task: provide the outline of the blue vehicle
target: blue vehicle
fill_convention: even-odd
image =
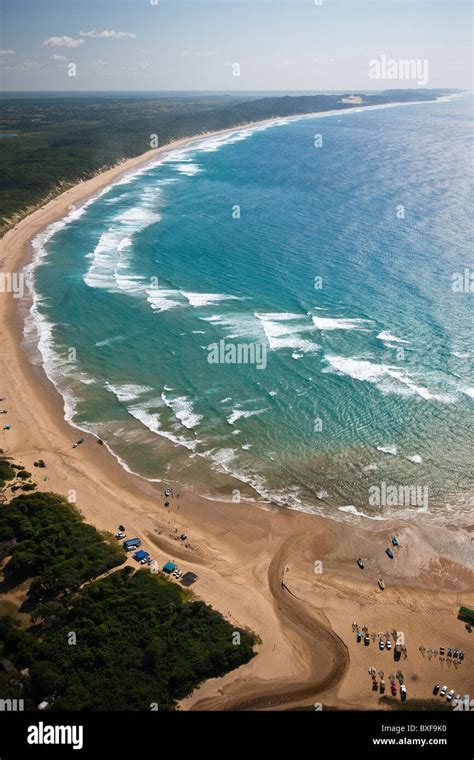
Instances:
[[[357,631],[357,644],[358,642],[359,644],[362,639],[362,633],[361,631]]]
[[[143,550],[138,550],[140,551],[135,552],[133,556],[133,557],[137,562],[141,562],[148,559],[150,555],[149,554],[149,553]]]
[[[399,546],[399,545],[398,541],[396,537],[392,537],[391,542],[394,547]]]
[[[139,548],[141,544],[141,540],[138,538],[131,538],[133,539],[128,539],[123,542],[123,546],[126,551],[129,551],[135,548]]]
[[[394,555],[391,549],[389,548],[386,549],[386,554],[387,554],[389,558],[393,559],[394,557]]]

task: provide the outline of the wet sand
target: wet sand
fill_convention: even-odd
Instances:
[[[6,396],[3,424],[12,424],[12,430],[0,430],[0,448],[33,473],[40,490],[52,490],[74,500],[85,519],[99,529],[115,532],[121,522],[127,527],[127,536],[138,535],[159,564],[174,558],[182,570],[192,570],[200,576],[192,591],[221,612],[231,623],[252,629],[260,638],[257,656],[249,663],[221,678],[208,681],[181,703],[181,709],[284,709],[295,705],[321,703],[347,708],[377,708],[379,695],[372,692],[368,667],[384,668],[385,675],[403,669],[409,697],[429,697],[437,679],[461,693],[474,689],[474,636],[455,617],[460,603],[474,607],[474,573],[457,559],[472,545],[473,526],[448,527],[380,522],[375,525],[356,517],[352,525],[288,510],[273,505],[237,504],[207,500],[190,491],[175,491],[166,509],[161,486],[127,473],[107,450],[92,436],[74,450],[71,444],[84,434],[64,421],[63,401],[40,367],[32,365],[21,347],[22,321],[13,294],[0,293],[0,396]],[[30,241],[45,227],[128,172],[154,159],[160,152],[186,143],[185,139],[126,162],[68,190],[21,221],[0,240],[1,271],[15,273],[28,258]],[[396,630],[404,632],[408,655],[401,663],[394,663],[393,652],[380,652],[377,641],[366,648],[357,643],[352,627],[354,621],[376,633]],[[437,650],[440,645],[463,648],[467,656],[461,665],[419,652],[420,645]],[[402,544],[393,562],[384,553],[394,531]],[[48,464],[45,470],[34,469],[33,462],[41,458]],[[360,556],[368,559],[362,572],[354,561]],[[377,578],[385,577],[386,591],[378,589]],[[188,537],[185,543],[178,538],[183,531]]]

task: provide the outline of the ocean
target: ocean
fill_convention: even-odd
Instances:
[[[99,436],[125,467],[147,479],[189,486],[205,496],[231,502],[246,498],[343,519],[434,515],[457,519],[467,511],[474,484],[472,453],[473,430],[472,255],[473,229],[470,182],[472,169],[472,102],[466,95],[438,102],[354,110],[301,118],[207,137],[166,153],[146,167],[128,175],[39,235],[33,243],[34,257],[27,270],[35,297],[25,327],[24,346],[34,361],[40,361],[65,400],[65,417],[83,430]]]

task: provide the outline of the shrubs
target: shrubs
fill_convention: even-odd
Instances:
[[[214,610],[201,602],[186,602],[180,587],[163,577],[142,569],[133,574],[128,567],[84,588],[53,614],[47,609],[47,625],[38,630],[41,640],[37,654],[37,661],[31,669],[31,694],[36,703],[50,693],[57,694],[53,709],[74,710],[149,710],[152,703],[157,703],[160,710],[174,709],[176,700],[185,696],[204,679],[219,676],[248,661],[253,655],[252,636],[240,630],[240,645],[233,644],[235,630]],[[75,645],[70,644],[71,631],[75,637]]]
[[[200,601],[188,601],[188,594],[164,576],[128,567],[87,585],[83,583],[124,562],[124,552],[118,544],[112,544],[93,527],[83,522],[75,510],[62,498],[53,494],[38,493],[18,496],[0,510],[0,543],[11,540],[10,557],[4,569],[5,577],[13,584],[32,578],[28,594],[33,625],[24,631],[9,617],[0,617],[0,656],[11,659],[18,670],[29,667],[29,677],[24,678],[22,694],[30,707],[46,699],[54,710],[150,710],[153,703],[161,710],[174,710],[177,700],[184,697],[205,679],[220,676],[252,659],[255,639],[251,633],[231,626],[219,613]]]
[[[0,510],[0,542],[14,537],[17,541],[3,574],[10,584],[17,584],[28,578],[33,578],[28,594],[32,599],[51,598],[77,588],[82,584],[123,563],[126,555],[120,546],[105,542],[98,531],[83,522],[77,512],[61,497],[48,493],[39,493],[18,496]]]
[[[13,468],[8,459],[4,458],[0,458],[0,488],[4,487],[7,481],[14,479],[16,475],[15,469]]]

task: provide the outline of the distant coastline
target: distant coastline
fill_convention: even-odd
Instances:
[[[142,539],[143,545],[161,564],[171,558],[198,575],[195,594],[219,610],[232,624],[252,628],[262,639],[257,656],[249,663],[219,679],[211,679],[182,702],[181,709],[272,709],[314,704],[314,699],[345,709],[377,709],[379,697],[368,688],[361,690],[361,678],[367,678],[367,663],[351,629],[351,620],[368,625],[371,631],[402,629],[410,643],[408,666],[416,668],[417,680],[410,683],[410,697],[430,698],[437,666],[418,655],[418,644],[447,641],[466,650],[467,660],[473,656],[472,642],[453,629],[461,589],[465,605],[474,607],[474,573],[458,559],[458,549],[472,545],[469,530],[392,522],[368,526],[355,518],[352,526],[268,505],[265,511],[247,503],[233,504],[207,500],[180,488],[166,509],[162,484],[148,482],[127,472],[92,435],[77,449],[71,448],[80,433],[64,420],[62,400],[40,366],[32,366],[21,346],[23,325],[12,293],[0,298],[1,367],[10,431],[0,431],[0,447],[32,472],[35,460],[44,458],[48,480],[38,484],[38,490],[76,495],[79,512],[99,529],[114,533],[121,522]],[[4,272],[14,272],[31,259],[31,240],[53,223],[57,222],[124,176],[154,161],[161,153],[206,136],[197,134],[125,162],[64,192],[22,220],[0,240],[0,254]],[[396,531],[403,554],[399,561],[391,563],[384,554],[392,533]],[[469,690],[469,673],[465,668],[458,673],[457,688]],[[358,555],[368,558],[363,574],[354,563]],[[175,537],[186,532],[190,547],[179,545]],[[315,560],[324,562],[324,574],[316,575]],[[385,592],[376,587],[379,577],[385,578]],[[244,128],[238,124],[217,134]],[[425,641],[428,629],[434,641]],[[373,657],[373,646],[366,657]]]
[[[68,219],[77,218],[87,204],[91,203],[125,177],[129,177],[159,162],[162,156],[179,148],[181,149],[207,138],[231,134],[238,131],[251,131],[262,126],[280,125],[295,121],[340,115],[340,111],[327,111],[322,113],[308,114],[300,114],[283,118],[277,118],[237,125],[228,129],[186,137],[174,143],[167,144],[156,150],[150,151],[128,162],[120,164],[108,172],[98,174],[94,181],[82,183],[72,190],[64,207],[66,214],[58,213],[57,203],[60,199],[52,203],[49,215],[41,217],[41,225],[35,225],[35,230],[28,240],[28,253],[21,265],[29,264],[28,269],[34,265],[34,253],[29,241],[38,238],[43,240],[51,224],[51,231],[55,232],[60,224]],[[344,109],[343,113],[349,114],[396,107],[400,105],[413,105],[426,104],[427,101],[418,101],[414,103],[395,103],[366,106],[356,106]],[[333,520],[350,521],[357,512],[352,512],[347,508],[343,508],[333,514]],[[90,431],[71,422],[67,404],[64,407],[64,420],[88,435]],[[111,453],[126,470],[139,477],[146,478],[130,469],[130,465],[109,449]],[[389,518],[381,516],[373,517],[362,515],[368,521],[375,519],[384,522]],[[54,378],[50,376],[49,380],[54,384]],[[462,520],[459,515],[452,519]],[[256,494],[258,500],[266,501]],[[234,484],[238,487],[238,479]],[[217,497],[211,494],[211,499]],[[442,101],[428,101],[432,103]],[[408,515],[403,519],[410,519]]]

